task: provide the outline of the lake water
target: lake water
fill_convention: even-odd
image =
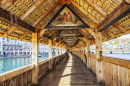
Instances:
[[[32,59],[30,58],[11,58],[9,59],[0,59],[0,73],[3,73],[14,69],[28,65],[32,63]],[[46,57],[39,57],[39,61],[41,61],[48,58],[48,56],[44,56]]]
[[[31,58],[11,58],[9,59],[0,59],[0,73],[3,73],[14,69],[28,65],[32,63],[32,62]],[[130,60],[130,54],[103,54],[103,56],[105,56],[115,58],[127,60]],[[48,56],[44,57],[39,57],[39,61],[43,60],[48,58]]]

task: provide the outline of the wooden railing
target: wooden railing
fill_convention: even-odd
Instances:
[[[31,64],[14,70],[12,70],[8,72],[1,74],[0,75],[0,86],[27,86],[31,84],[32,82],[32,69],[35,67],[33,66],[35,65]],[[45,60],[39,62],[39,78],[46,73],[49,69],[50,64],[49,64],[51,60],[51,66],[53,69],[57,63],[61,62],[62,59],[66,57],[67,53],[64,54],[60,55],[61,56],[56,56],[54,57],[50,60],[49,58]]]
[[[130,61],[125,60],[121,59],[118,59],[109,57],[101,56],[102,71],[103,77],[103,82],[105,82],[107,86],[130,86]],[[91,54],[89,55],[90,61],[90,68],[96,75],[96,56],[95,54]],[[79,52],[72,52],[77,55],[78,53],[78,56],[81,56],[82,53],[81,52],[77,53]]]

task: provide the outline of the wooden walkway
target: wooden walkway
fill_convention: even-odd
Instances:
[[[59,65],[57,65],[55,69],[51,71],[47,74],[45,75],[47,76],[44,76],[38,85],[33,85],[36,86],[104,86],[96,83],[96,79],[95,75],[90,72],[78,57],[72,54],[69,54],[69,58],[68,59],[64,59]]]

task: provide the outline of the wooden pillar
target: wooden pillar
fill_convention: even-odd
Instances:
[[[39,64],[38,51],[38,37],[37,33],[32,33],[32,64],[34,64],[34,69],[32,69],[32,84],[37,84],[38,83],[39,75]]]
[[[53,69],[52,68],[52,60],[51,62],[52,58],[52,40],[49,40],[49,59],[50,57],[49,66],[49,70]]]
[[[83,56],[82,54],[83,58],[83,63],[86,64],[85,52],[85,46],[83,46]]]
[[[90,53],[90,40],[87,40],[87,68],[90,69],[90,55],[89,57]]]
[[[96,42],[96,72],[97,80],[98,82],[102,82],[103,81],[103,77],[102,66],[101,59],[100,58],[102,54],[102,39],[101,32],[97,32],[99,33],[96,33],[96,40],[95,38]]]

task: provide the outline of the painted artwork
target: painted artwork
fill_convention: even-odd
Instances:
[[[83,26],[84,24],[71,12],[66,6],[59,14],[55,19],[49,26]]]
[[[61,30],[57,36],[58,37],[77,37],[82,36],[80,37],[84,36],[77,30],[72,30],[74,29],[70,30],[66,29],[65,30]]]

